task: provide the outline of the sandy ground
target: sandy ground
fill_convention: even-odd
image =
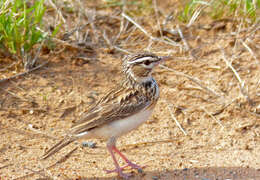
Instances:
[[[149,50],[162,55],[170,55],[174,57],[163,65],[180,72],[185,73],[185,75],[160,67],[155,70],[154,76],[160,87],[161,97],[151,118],[143,125],[118,140],[118,147],[132,161],[144,166],[143,173],[139,173],[134,170],[124,171],[132,174],[132,179],[218,180],[260,180],[260,95],[260,88],[259,84],[260,74],[259,59],[260,51],[254,48],[254,44],[249,44],[255,54],[256,60],[240,42],[234,47],[234,38],[230,33],[229,25],[227,21],[223,29],[212,29],[208,30],[198,29],[198,24],[194,25],[186,35],[190,48],[190,52],[180,52],[179,48],[161,43],[153,43]],[[73,143],[47,160],[41,161],[40,156],[59,140],[79,117],[81,113],[90,107],[121,79],[121,59],[123,52],[112,52],[98,46],[95,52],[84,52],[83,55],[95,59],[87,61],[74,58],[83,52],[68,47],[56,54],[42,55],[42,59],[51,60],[47,65],[36,71],[17,79],[1,83],[0,96],[0,179],[117,179],[117,174],[106,174],[103,169],[114,169],[112,160],[106,149],[105,142],[96,139],[86,140],[97,143],[95,148],[84,147],[81,141]],[[140,32],[131,36],[124,48],[133,51],[146,48],[149,39]],[[245,84],[246,93],[242,93],[239,82],[232,71],[227,65],[223,57],[223,51],[228,61],[233,60],[232,66]],[[256,32],[253,40],[259,44],[260,34]],[[177,126],[174,117],[179,122],[184,132]],[[143,27],[151,27],[144,23]],[[2,73],[1,78],[8,74]]]

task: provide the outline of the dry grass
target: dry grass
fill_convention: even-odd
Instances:
[[[46,27],[66,21],[66,25],[56,42],[56,48],[47,53],[41,53],[40,58],[49,60],[49,64],[34,72],[1,84],[0,107],[0,136],[2,140],[0,144],[0,178],[5,179],[89,179],[102,178],[106,179],[115,178],[115,174],[104,174],[103,168],[113,168],[112,160],[106,150],[104,141],[92,140],[98,142],[97,149],[83,148],[78,142],[63,150],[55,156],[46,161],[39,161],[39,158],[47,148],[54,144],[78,118],[81,114],[109,89],[113,87],[120,79],[121,72],[119,59],[125,54],[144,50],[173,57],[153,73],[160,86],[161,92],[161,97],[153,114],[149,121],[136,130],[119,139],[119,146],[131,160],[147,166],[143,175],[133,172],[133,179],[201,179],[205,178],[212,179],[259,179],[260,124],[259,120],[260,88],[259,44],[260,36],[259,27],[256,23],[248,27],[236,19],[224,19],[215,21],[209,18],[194,17],[192,21],[187,26],[169,17],[174,11],[176,1],[166,1],[168,2],[152,1],[151,7],[155,11],[147,15],[134,17],[127,14],[127,5],[124,0],[121,12],[119,7],[99,9],[103,2],[81,1],[70,2],[65,6],[64,1],[50,2],[51,7],[46,18]],[[13,75],[8,71],[1,71],[0,77],[4,78]]]

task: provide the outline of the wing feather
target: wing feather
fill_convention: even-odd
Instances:
[[[101,126],[106,123],[125,118],[132,115],[134,113],[136,113],[145,109],[145,107],[149,106],[150,100],[144,95],[139,91],[132,89],[122,89],[124,88],[109,93],[100,100],[95,107],[94,107],[89,111],[83,114],[80,120],[70,129],[69,134],[74,135],[80,134],[80,133],[88,131],[91,129]]]

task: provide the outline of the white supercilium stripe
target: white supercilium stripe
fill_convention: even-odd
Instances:
[[[154,57],[149,56],[147,57],[139,58],[134,61],[130,62],[127,63],[130,64],[146,61],[144,60],[150,60]]]

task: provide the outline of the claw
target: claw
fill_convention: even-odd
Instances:
[[[131,162],[130,160],[127,165],[128,167],[129,165],[132,169],[136,169],[139,171],[137,172],[142,172],[142,169],[146,167],[147,166],[140,166]]]
[[[107,172],[105,173],[116,173],[121,177],[125,179],[128,179],[131,175],[123,173],[123,170],[127,167],[131,167],[133,169],[137,169],[138,171],[138,173],[143,173],[142,168],[143,168],[146,166],[142,167],[138,165],[133,163],[124,156],[114,145],[112,146],[108,146],[108,150],[114,162],[114,164],[116,168],[113,170],[109,170],[103,169]],[[128,164],[122,167],[120,167],[115,157],[115,155],[113,151],[114,151]]]
[[[129,179],[127,178],[131,177],[131,174],[127,174],[122,172],[122,170],[128,166],[129,165],[125,165],[125,166],[118,168],[120,169],[116,169],[110,170],[104,169],[104,172],[105,170],[107,174],[112,173],[116,173],[121,177],[125,179]]]
[[[143,170],[141,170],[147,166],[142,166],[142,167],[138,165],[131,162],[128,162],[128,164],[122,167],[119,167],[119,169],[115,169],[111,170],[104,169],[105,172],[109,174],[110,173],[119,173],[119,171],[121,171],[128,167],[131,167],[133,169],[137,169],[138,171],[138,173],[143,173]]]
[[[129,166],[127,165],[124,166],[119,168],[120,169],[115,169],[111,170],[103,169],[105,170],[107,174],[112,173],[119,173],[117,172],[121,171],[127,167]]]

